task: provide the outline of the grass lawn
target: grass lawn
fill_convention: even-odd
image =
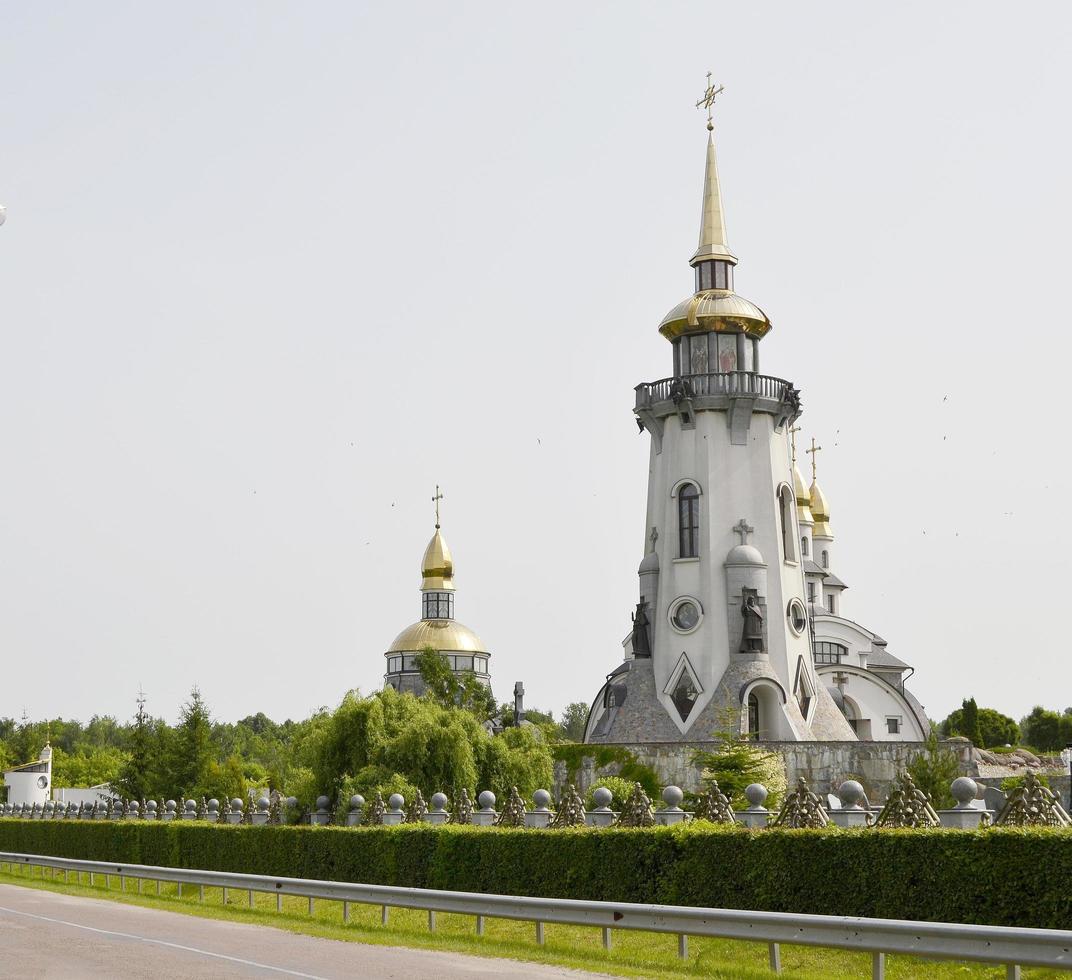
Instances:
[[[141,894],[136,880],[111,876],[79,874],[80,882],[64,884],[61,871],[53,880],[50,870],[31,876],[29,867],[14,873],[6,868],[0,871],[0,882],[220,919],[258,924],[337,940],[441,950],[551,964],[621,976],[663,978],[708,977],[741,980],[771,977],[766,944],[689,937],[687,959],[679,959],[677,936],[619,930],[612,932],[612,950],[603,950],[601,929],[549,924],[544,927],[544,946],[537,945],[533,923],[486,918],[483,936],[476,936],[474,916],[437,913],[434,932],[429,930],[428,912],[390,908],[386,926],[381,921],[381,907],[352,904],[344,925],[342,902],[317,900],[311,911],[307,899],[254,893],[252,908],[248,892],[218,889],[186,886],[180,898],[177,884],[160,884],[143,881]],[[782,946],[781,953],[783,975],[812,980],[871,977],[870,955],[808,947]],[[1005,967],[926,960],[908,956],[887,956],[888,980],[906,978],[1005,978]],[[1024,969],[1023,978],[1070,977],[1065,971]],[[276,911],[276,898],[282,898],[282,911]]]

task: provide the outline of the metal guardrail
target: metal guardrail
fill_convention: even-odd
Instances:
[[[610,948],[612,929],[678,934],[679,956],[687,956],[687,936],[742,940],[769,944],[771,969],[780,973],[780,944],[803,945],[871,953],[873,980],[884,978],[886,953],[1007,965],[1007,977],[1019,978],[1021,965],[1072,969],[1072,931],[906,921],[898,920],[528,897],[448,891],[90,861],[0,851],[0,866],[50,868],[64,872],[65,882],[71,872],[120,877],[146,881],[169,882],[197,887],[203,900],[205,887],[230,890],[248,891],[251,907],[254,893],[276,894],[278,911],[284,895],[308,898],[311,910],[316,899],[342,902],[344,922],[349,920],[350,904],[380,905],[384,925],[391,907],[428,911],[430,929],[434,929],[436,912],[474,915],[477,935],[482,935],[485,917],[534,922],[537,942],[542,944],[545,922],[602,928],[604,948]]]

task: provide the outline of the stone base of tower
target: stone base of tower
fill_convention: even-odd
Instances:
[[[596,744],[708,742],[727,732],[749,735],[756,717],[750,717],[749,702],[752,697],[758,717],[760,739],[782,741],[856,741],[857,737],[825,688],[820,687],[815,694],[810,723],[804,719],[797,701],[788,695],[767,658],[735,660],[725,672],[713,696],[683,731],[672,720],[657,695],[652,661],[646,657],[627,660],[609,680],[593,705],[585,741]]]

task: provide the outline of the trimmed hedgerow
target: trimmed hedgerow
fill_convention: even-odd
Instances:
[[[79,822],[4,820],[0,822],[0,850],[94,860],[505,894],[1052,928],[1072,928],[1072,833],[1066,830],[1002,828],[979,831],[925,830],[748,830],[696,824],[666,828],[546,831],[425,825],[357,828],[270,826],[217,826],[191,822]]]

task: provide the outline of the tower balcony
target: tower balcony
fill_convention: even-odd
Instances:
[[[662,421],[672,415],[678,415],[683,426],[692,426],[695,413],[701,411],[726,411],[733,443],[743,443],[752,413],[761,412],[775,416],[775,427],[797,420],[801,412],[800,391],[790,382],[779,378],[745,371],[670,377],[636,386],[635,413],[642,428],[648,429],[661,444]]]

